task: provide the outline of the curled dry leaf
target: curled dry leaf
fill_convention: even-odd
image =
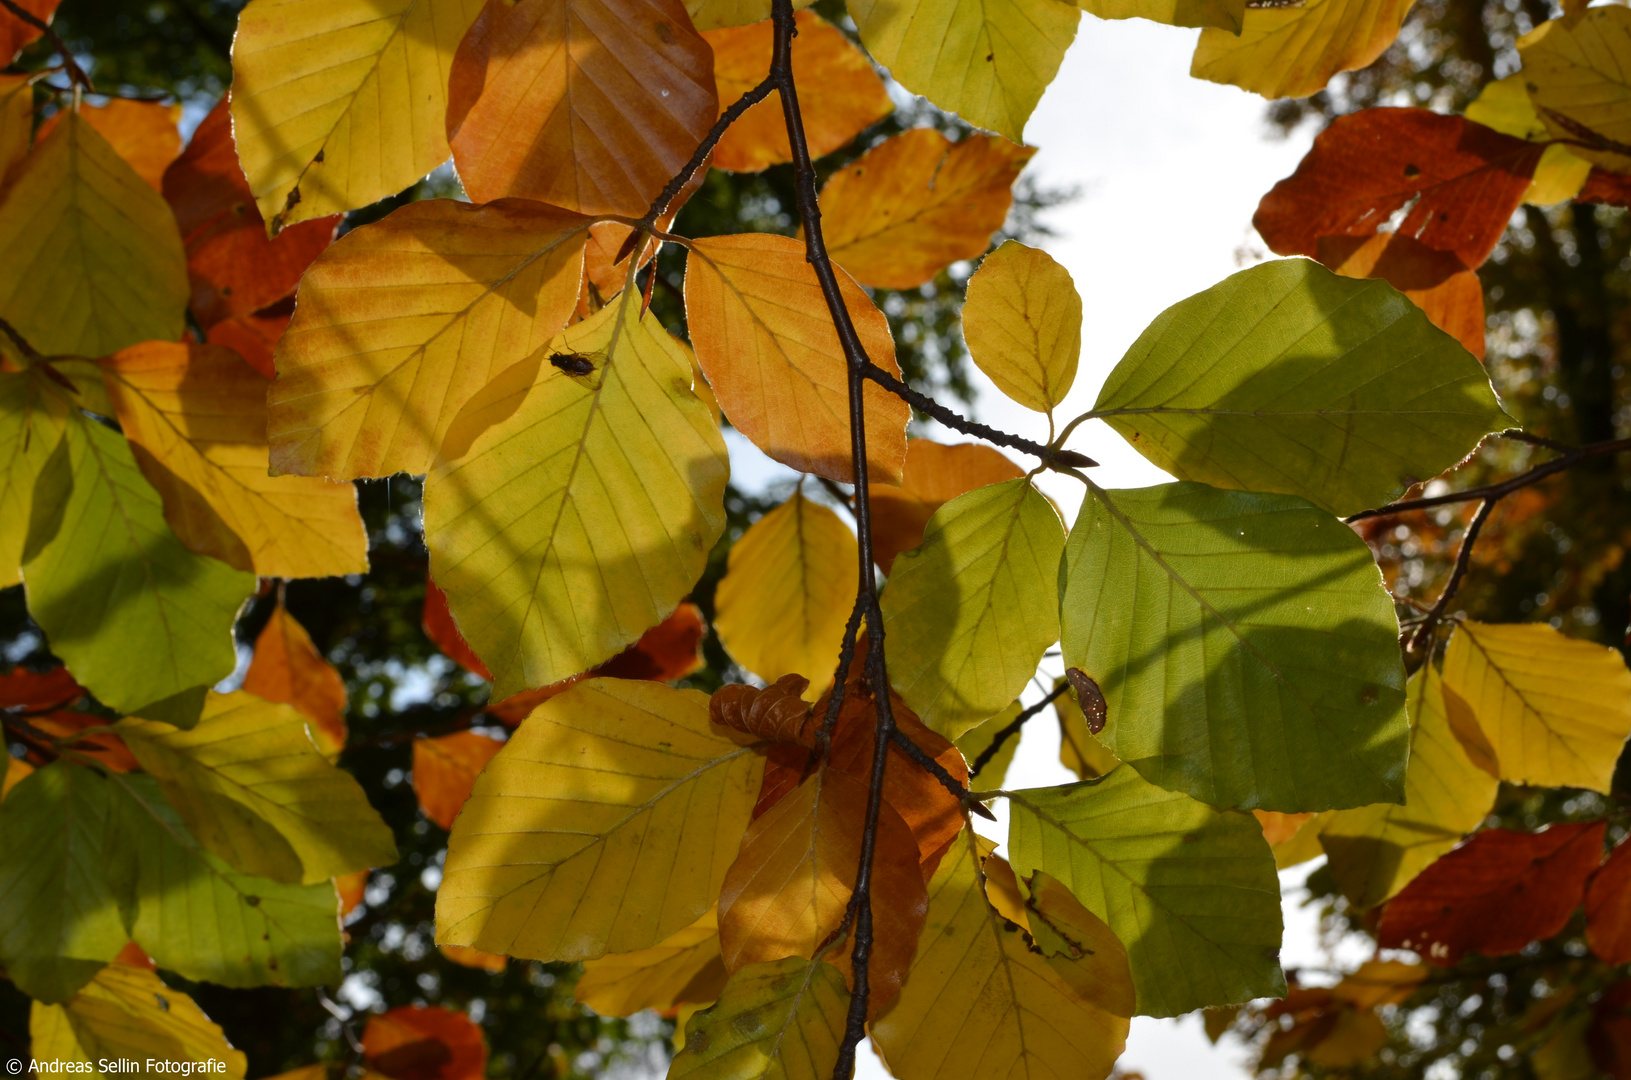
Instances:
[[[811,706],[802,698],[809,682],[803,676],[790,674],[784,676],[771,686],[758,688],[742,684],[729,684],[716,691],[710,701],[710,717],[712,721],[756,737],[780,743],[790,743],[808,748],[814,747],[817,724],[812,724]]]
[[[1108,713],[1108,706],[1098,683],[1079,668],[1071,667],[1066,670],[1067,679],[1085,716],[1089,732],[1096,736],[1102,732],[1106,724]]]
[[[485,1073],[487,1048],[483,1032],[466,1014],[435,1006],[407,1006],[370,1017],[362,1035],[362,1044],[367,1068],[395,1080],[481,1080]]]

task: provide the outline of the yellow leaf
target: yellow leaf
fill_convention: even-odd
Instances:
[[[1065,545],[1065,530],[1056,510],[1025,478],[976,489],[945,504],[930,518],[921,547],[896,559],[882,602],[891,682],[925,724],[953,740],[1007,706],[1025,688],[1047,648],[1059,639],[1057,600],[1060,561]]]
[[[362,207],[406,188],[449,158],[444,118],[447,107],[448,74],[454,51],[481,7],[480,0],[254,0],[241,12],[233,44],[232,128],[241,164],[271,236],[295,222]]]
[[[947,854],[929,886],[930,907],[913,964],[895,1006],[872,1024],[872,1036],[892,1075],[905,1080],[975,1080],[997,1074],[1012,1076],[1065,1076],[1090,1080],[1106,1077],[1125,1045],[1129,1022],[1085,1001],[1039,950],[1033,951],[1028,935],[1009,928],[987,900],[977,869],[973,835],[965,831]]]
[[[730,422],[769,456],[793,468],[847,483],[853,479],[848,404],[848,366],[803,244],[790,238],[763,233],[709,238],[692,242],[685,279],[686,312],[697,359]],[[905,428],[911,412],[906,403],[870,381],[863,388],[869,466],[873,480],[898,484],[905,454]],[[899,373],[886,317],[847,275],[839,273],[839,287],[870,361],[894,375]]]
[[[33,138],[33,78],[27,74],[11,75],[0,74],[0,193],[4,193],[8,174],[28,153]]]
[[[183,244],[173,215],[162,197],[120,158],[107,141],[76,113],[69,113],[19,166],[0,205],[0,250],[9,254],[0,264],[0,312],[40,353],[102,356],[143,340],[179,340],[185,328],[185,311],[190,292]]]
[[[87,1062],[89,1075],[117,1077],[118,1071],[99,1072],[111,1062],[129,1059],[144,1063],[150,1058],[163,1062],[186,1063],[218,1062],[225,1070],[208,1074],[242,1080],[248,1065],[244,1054],[231,1046],[220,1027],[211,1021],[188,995],[165,985],[151,970],[115,963],[104,968],[70,1000],[60,1006],[33,1002],[30,1018],[31,1052],[37,1061]]]
[[[791,57],[811,157],[820,158],[848,144],[857,134],[890,113],[893,106],[883,85],[864,54],[841,32],[813,12],[798,12]],[[716,146],[711,165],[729,171],[754,172],[792,160],[779,94],[774,92],[735,120]],[[768,19],[745,26],[711,31],[702,35],[713,51],[715,76],[721,114],[765,78],[771,63],[774,26]]]
[[[1008,397],[1037,412],[1048,412],[1062,401],[1073,383],[1080,354],[1082,303],[1068,271],[1042,251],[1009,240],[984,260],[969,282],[963,316],[964,335],[974,362]]]
[[[164,498],[166,520],[189,549],[265,577],[318,577],[367,572],[367,542],[353,486],[313,477],[273,477],[268,474],[268,451],[265,439],[267,381],[234,352],[217,346],[152,342],[123,349],[101,363],[110,397],[144,474]]]
[[[116,730],[203,847],[241,871],[285,882],[317,883],[364,867],[392,865],[398,857],[391,834],[352,775],[329,763],[310,741],[303,716],[293,709],[242,693],[208,695],[200,721],[190,730],[132,717],[116,722]]]
[[[1523,64],[1520,74],[1541,120],[1556,138],[1571,140],[1571,153],[1615,172],[1631,172],[1631,154],[1625,146],[1631,139],[1631,10],[1612,5],[1589,8],[1577,18],[1548,21],[1518,42]]]
[[[280,600],[257,638],[252,660],[241,689],[271,702],[291,704],[309,720],[312,739],[322,753],[331,758],[344,748],[347,737],[346,712],[348,695],[341,675],[317,650],[305,628],[288,612]]]
[[[1381,804],[1327,814],[1318,833],[1334,878],[1352,903],[1363,911],[1390,899],[1436,859],[1456,846],[1492,810],[1498,781],[1471,762],[1451,728],[1439,674],[1429,665],[1407,683],[1407,706],[1413,723],[1403,805]]]
[[[1550,140],[1550,133],[1538,113],[1526,87],[1524,72],[1519,72],[1485,85],[1477,97],[1465,110],[1465,117],[1500,132],[1533,141]],[[1524,201],[1541,207],[1572,200],[1582,189],[1591,169],[1591,163],[1575,154],[1565,145],[1554,143],[1546,147],[1535,169],[1531,183],[1524,196]]]
[[[1614,768],[1631,728],[1631,674],[1617,650],[1565,637],[1546,624],[1499,625],[1467,621],[1460,624],[1445,655],[1443,685],[1467,703],[1495,756],[1501,780],[1550,787],[1579,787],[1608,793]]]
[[[792,672],[811,680],[805,696],[813,702],[831,683],[858,577],[858,545],[854,534],[834,512],[795,493],[789,501],[757,520],[731,548],[727,570],[716,591],[715,631],[735,662],[769,682]]]
[[[1027,919],[1024,925],[1056,971],[1070,985],[1080,999],[1118,1017],[1130,1018],[1136,1010],[1135,992],[1126,949],[1102,919],[1086,909],[1062,883],[1038,869],[1028,880]]]
[[[720,947],[716,907],[692,923],[652,947],[632,953],[609,955],[584,962],[584,970],[574,989],[574,999],[603,1016],[625,1017],[646,1009],[670,1010],[684,1004],[705,1005],[717,999],[727,980]]]
[[[437,940],[535,960],[580,960],[650,948],[693,923],[713,905],[747,827],[762,775],[763,759],[724,729],[711,726],[704,694],[643,681],[596,679],[580,683],[542,705],[525,720],[482,774],[453,831],[437,900]]]
[[[1120,760],[1092,734],[1075,692],[1071,690],[1056,699],[1054,706],[1061,734],[1060,763],[1084,781],[1106,775],[1120,764]]]
[[[1214,27],[1236,34],[1240,32],[1246,7],[1245,0],[1076,0],[1083,9],[1103,19],[1143,18],[1155,22],[1184,27]]]
[[[1239,36],[1215,28],[1202,31],[1190,72],[1194,77],[1238,86],[1268,98],[1303,97],[1321,90],[1336,73],[1369,66],[1394,41],[1415,0],[1307,0],[1302,5],[1247,9]]]
[[[850,0],[849,10],[864,45],[901,85],[977,127],[997,132],[1018,143],[1026,123],[1047,85],[1052,81],[1076,33],[1081,14],[1075,7],[1052,0]]]
[[[694,26],[701,31],[745,25],[771,18],[771,0],[686,0],[685,6]],[[815,0],[793,0],[793,7],[800,10],[808,6]]]
[[[684,1048],[674,1056],[668,1076],[673,1079],[760,1078],[764,1080],[827,1080],[836,1068],[850,1000],[842,974],[830,964],[793,957],[746,967],[732,976],[714,1007],[696,1013],[685,1024]]]
[[[1013,182],[1036,151],[993,136],[974,134],[955,144],[932,128],[916,128],[889,139],[832,176],[820,194],[825,237],[830,255],[864,285],[902,290],[922,285],[955,261],[977,258],[988,249],[993,233],[1001,229],[1011,206]],[[1052,0],[1043,0],[1061,11],[1071,10]]]
[[[0,589],[20,583],[20,570],[32,509],[35,481],[61,439],[68,408],[64,395],[47,386],[42,372],[0,372]]]
[[[0,800],[4,799],[24,779],[35,771],[34,767],[24,760],[10,757],[8,752],[5,763],[6,767],[3,777],[0,777]]]
[[[531,358],[508,369],[475,397],[450,429],[444,458],[427,478],[423,502],[433,579],[443,588],[463,636],[494,674],[493,701],[575,675],[617,653],[672,613],[699,577],[724,524],[723,495],[729,468],[725,445],[706,406],[691,389],[691,358],[651,314],[642,318],[639,290],[628,290],[614,303],[560,335]]]
[[[270,389],[268,429],[274,472],[348,478],[427,472],[455,415],[482,386],[559,334],[576,305],[588,219],[553,208],[518,201],[478,207],[443,199],[413,203],[346,235],[317,258],[302,280],[294,317],[276,349],[277,378]]]

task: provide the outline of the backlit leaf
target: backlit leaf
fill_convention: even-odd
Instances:
[[[1036,150],[992,136],[973,133],[955,144],[932,128],[913,128],[886,141],[831,176],[820,195],[824,234],[830,256],[864,285],[897,289],[916,288],[956,261],[976,258],[988,249],[993,234],[1002,228],[1012,201],[1012,184]],[[1063,4],[1052,4],[1046,11],[1056,9],[1072,21],[1078,16]]]
[[[1194,77],[1237,86],[1268,98],[1303,97],[1321,90],[1336,73],[1367,67],[1392,44],[1412,6],[1414,0],[1310,0],[1297,6],[1248,8],[1237,33],[1224,29],[1203,29],[1189,72]]]
[[[750,966],[735,973],[724,987],[717,1004],[694,1015],[686,1024],[684,1048],[674,1056],[668,1076],[672,1080],[690,1077],[704,1078],[751,1077],[767,1080],[828,1080],[836,1066],[850,1000],[841,973],[830,964],[791,957]]]
[[[197,725],[188,730],[131,716],[114,726],[204,848],[245,872],[287,882],[316,883],[357,869],[394,864],[398,856],[389,828],[372,808],[356,779],[327,761],[312,743],[303,716],[293,708],[240,693],[209,695]]]
[[[718,999],[727,977],[720,949],[717,909],[711,909],[695,922],[647,949],[631,953],[609,955],[584,962],[584,972],[575,985],[573,998],[603,1016],[629,1016],[646,1009],[669,1010],[683,1004],[705,1005]]]
[[[32,1004],[29,1027],[32,1053],[37,1060],[81,1064],[91,1076],[118,1075],[108,1063],[130,1060],[170,1063],[170,1071],[181,1072],[180,1063],[200,1073],[211,1063],[220,1063],[214,1075],[241,1080],[248,1069],[245,1055],[232,1047],[219,1026],[212,1022],[186,993],[168,987],[151,970],[116,963],[105,968],[73,998],[62,1005]]]
[[[1622,842],[1610,854],[1591,879],[1585,896],[1586,936],[1593,952],[1608,964],[1622,964],[1631,962],[1631,847]]]
[[[1616,761],[1631,731],[1631,675],[1618,651],[1564,636],[1547,624],[1499,625],[1468,621],[1460,623],[1444,657],[1444,686],[1467,704],[1494,755],[1499,778],[1515,783],[1588,788],[1608,793]]]
[[[1071,690],[1055,700],[1054,707],[1060,730],[1060,763],[1083,780],[1090,780],[1107,774],[1120,763],[1113,753],[1092,733],[1079,701]]]
[[[731,546],[728,568],[715,593],[715,628],[721,642],[737,663],[767,681],[792,672],[811,680],[810,697],[817,696],[831,682],[858,578],[858,545],[854,534],[836,513],[795,493],[789,501],[761,517]]]
[[[254,654],[241,689],[268,701],[293,705],[308,721],[313,741],[326,757],[340,753],[348,738],[346,721],[347,695],[343,678],[316,648],[305,628],[278,602],[256,640]]]
[[[101,106],[85,104],[78,105],[77,115],[84,124],[97,131],[129,166],[155,190],[162,190],[162,179],[166,169],[181,151],[181,139],[177,126],[182,113],[181,105],[114,97]],[[43,123],[35,134],[36,140],[44,140],[55,126],[71,114],[65,111],[57,113]]]
[[[1433,325],[1422,311],[1384,281],[1343,278],[1308,260],[1281,260],[1255,266],[1171,307],[1151,323],[1106,380],[1092,414],[1105,420],[1156,465],[1182,478],[1236,489],[1301,495],[1340,515],[1384,504],[1414,483],[1435,476],[1467,455],[1485,434],[1508,424],[1483,369],[1455,340]]]
[[[353,486],[313,477],[271,476],[268,472],[268,449],[262,433],[266,418],[267,381],[232,352],[215,346],[154,342],[127,348],[100,362],[122,430],[133,444],[139,466],[164,499],[166,520],[189,549],[265,577],[318,577],[367,571],[367,541]]]
[[[291,321],[290,314],[242,315],[228,317],[211,325],[206,332],[206,342],[234,350],[248,363],[269,380],[275,378],[274,350]],[[274,305],[274,310],[286,306],[292,311],[292,303]]]
[[[1103,19],[1141,18],[1170,25],[1190,27],[1216,27],[1236,35],[1241,31],[1246,8],[1245,0],[1078,0],[1078,4],[1085,10]]]
[[[1061,601],[1063,661],[1094,678],[1108,701],[1108,722],[1098,738],[1119,758],[1154,782],[1219,807],[1300,811],[1368,805],[1402,797],[1408,737],[1403,674],[1393,607],[1367,545],[1344,524],[1299,498],[1226,491],[1183,482],[1136,490],[1106,491],[1093,484],[1067,543]]]
[[[1026,919],[1024,926],[1038,948],[1081,999],[1116,1017],[1131,1017],[1135,1012],[1135,993],[1125,947],[1102,920],[1084,908],[1066,886],[1042,871],[1036,871],[1027,880]]]
[[[1055,75],[1074,37],[1081,14],[1073,6],[1042,0],[850,0],[848,10],[868,51],[905,88],[958,115],[975,127],[992,130],[1018,143],[1030,114]]]
[[[428,818],[445,829],[451,829],[455,818],[469,796],[480,772],[503,747],[502,742],[470,730],[432,738],[416,738],[413,742],[413,786],[421,809]]]
[[[1469,119],[1503,133],[1532,141],[1551,142],[1550,132],[1538,113],[1525,83],[1525,75],[1521,71],[1484,85],[1477,98],[1466,107],[1463,114]],[[1568,201],[1580,193],[1592,167],[1590,162],[1578,156],[1562,143],[1547,145],[1535,170],[1532,182],[1524,197],[1525,202],[1546,206]]]
[[[761,775],[762,759],[709,722],[705,696],[650,683],[603,679],[581,684],[536,709],[484,771],[454,828],[437,900],[437,940],[532,959],[583,959],[649,948],[694,922],[713,905],[748,823]]]
[[[692,27],[680,0],[535,0],[529,3],[490,0],[453,59],[446,126],[460,178],[478,203],[515,195],[590,214],[608,213],[639,217],[666,182],[680,170],[719,114],[709,47]]]
[[[477,0],[254,0],[240,14],[233,43],[233,133],[244,174],[272,234],[296,222],[362,207],[406,188],[447,159],[449,150],[444,128],[449,70],[457,46],[481,7]]]
[[[1247,816],[1210,807],[1148,783],[1132,768],[1118,768],[1100,780],[1014,793],[1009,843],[1015,870],[1023,877],[1039,869],[1060,880],[1126,944],[1140,1015],[1172,1016],[1197,1008],[1284,994],[1285,982],[1278,963],[1281,928],[1279,888],[1272,856],[1256,822]]]
[[[445,457],[426,480],[424,506],[432,575],[446,592],[461,632],[494,673],[494,698],[563,680],[607,659],[674,612],[698,578],[724,525],[723,496],[729,465],[720,430],[691,388],[691,365],[682,347],[634,297],[623,298],[563,333],[531,359],[507,369],[471,401],[449,433]],[[554,360],[585,359],[592,371],[581,375]]]
[[[1001,712],[968,730],[956,740],[955,744],[971,768],[981,754],[1007,725],[1017,718],[1023,707],[1023,702],[1015,701]],[[1020,741],[1020,735],[1014,734],[1009,737],[1003,745],[969,781],[968,786],[973,792],[1001,789]]]
[[[786,237],[762,233],[708,238],[692,243],[685,278],[686,314],[697,359],[730,422],[769,456],[793,468],[845,483],[853,480],[848,405],[848,365],[803,244]],[[900,479],[910,410],[906,403],[870,381],[864,387],[869,468],[875,480],[892,484]],[[886,317],[846,274],[838,274],[839,286],[869,360],[892,374],[899,374]]]
[[[53,709],[69,705],[83,696],[84,692],[64,667],[57,667],[44,672],[37,672],[19,667],[0,677],[0,708],[21,708],[31,712]]]
[[[1048,412],[1062,401],[1074,381],[1080,352],[1082,303],[1068,271],[1043,251],[1008,240],[988,256],[968,282],[963,327],[970,354],[978,366],[1012,399],[1038,412]]]
[[[341,478],[427,471],[459,409],[495,376],[550,341],[564,325],[576,301],[587,220],[565,211],[520,201],[480,207],[441,199],[413,203],[350,233],[320,256],[303,279],[295,316],[277,348],[278,377],[270,390],[268,431],[274,471]]]
[[[1463,846],[1444,856],[1423,872],[1385,906],[1376,935],[1383,948],[1410,948],[1435,965],[1452,966],[1470,951],[1493,957],[1518,953],[1531,942],[1563,931],[1600,859],[1605,822],[1558,823],[1537,834],[1495,828],[1478,833]]]
[[[973,1080],[998,1074],[1023,1080],[1068,1076],[1096,1080],[1107,1076],[1125,1044],[1129,1022],[1085,1001],[1028,936],[998,914],[987,900],[972,833],[957,839],[929,886],[930,905],[916,959],[896,1005],[872,1024],[872,1036],[892,1075],[905,1080]]]
[[[1403,1004],[1427,978],[1432,972],[1426,965],[1412,964],[1396,960],[1372,960],[1364,963],[1352,973],[1346,975],[1332,990],[1335,997],[1359,1009],[1372,1010],[1391,1004]]]
[[[36,491],[23,570],[30,614],[44,630],[52,650],[100,701],[121,712],[138,712],[188,691],[193,718],[206,687],[229,675],[237,662],[231,631],[240,604],[254,591],[255,577],[186,550],[165,521],[160,496],[144,478],[124,437],[82,416],[70,416],[64,438],[45,467]]]
[[[416,1005],[396,1008],[369,1018],[361,1039],[369,1070],[395,1080],[480,1080],[486,1074],[487,1048],[481,1028],[464,1013],[441,1007]]]
[[[1358,237],[1326,237],[1318,240],[1318,261],[1344,277],[1385,279],[1425,313],[1430,322],[1455,338],[1476,360],[1484,359],[1486,322],[1482,285],[1475,272],[1466,269],[1454,254],[1434,250],[1407,235],[1395,232],[1378,234],[1364,240]]]
[[[421,618],[422,627],[430,641],[446,656],[481,678],[491,680],[491,674],[463,637],[454,621],[444,592],[427,575],[426,584],[426,595]],[[523,718],[516,717],[517,723]]]
[[[444,945],[438,947],[438,952],[447,960],[460,966],[496,974],[504,971],[508,964],[508,958],[500,954],[489,953],[463,946]]]
[[[1584,11],[1578,18],[1547,21],[1518,43],[1523,64],[1521,75],[1541,119],[1555,138],[1571,140],[1571,153],[1616,172],[1631,172],[1631,119],[1626,112],[1631,103],[1631,12],[1621,8],[1603,7]]]
[[[1498,784],[1496,780],[1470,761],[1451,729],[1446,712],[1440,675],[1429,665],[1415,675],[1407,687],[1407,704],[1413,723],[1403,805],[1385,803],[1328,814],[1319,831],[1320,842],[1329,857],[1330,872],[1351,902],[1362,910],[1386,901],[1479,825],[1492,808]]]
[[[930,727],[953,739],[1014,701],[1034,674],[1044,651],[1058,640],[1058,568],[1066,537],[1056,509],[1024,478],[978,488],[949,502],[934,513],[920,548],[897,559],[882,601],[892,681],[904,699]]]
[[[798,12],[791,59],[811,158],[819,158],[840,148],[894,109],[887,92],[866,57],[842,32],[811,11]],[[754,172],[792,160],[779,94],[774,92],[733,122],[715,148],[712,166],[736,172]],[[706,32],[702,36],[712,50],[720,113],[765,79],[772,58],[773,23],[768,18],[749,25]]]
[[[13,254],[0,265],[0,314],[40,352],[101,356],[146,339],[176,340],[182,336],[188,291],[184,253],[175,221],[162,197],[129,166],[94,128],[77,114],[70,112],[19,166],[0,203],[0,249]]]
[[[1270,248],[1283,255],[1317,255],[1320,238],[1339,236],[1369,237],[1382,230],[1398,210],[1407,210],[1395,230],[1434,249],[1455,254],[1467,268],[1477,268],[1493,249],[1525,194],[1543,150],[1539,146],[1483,127],[1462,117],[1439,114],[1426,109],[1371,108],[1339,118],[1315,138],[1314,147],[1290,177],[1282,180],[1261,200],[1253,222]],[[1255,11],[1252,16],[1293,16],[1315,9],[1313,2],[1306,7]],[[1317,0],[1329,4],[1345,0]]]
[[[874,553],[878,566],[888,573],[896,556],[921,544],[926,526],[935,511],[949,500],[980,487],[1022,477],[1025,472],[992,447],[976,443],[945,445],[916,437],[908,441],[901,487],[878,483],[869,484],[873,518]]]
[[[42,372],[0,372],[0,589],[18,584],[37,478],[61,440],[69,406],[65,395],[48,386]]]

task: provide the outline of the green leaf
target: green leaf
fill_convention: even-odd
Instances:
[[[239,607],[255,588],[257,578],[214,559],[189,552],[164,520],[161,498],[140,471],[124,437],[76,413],[36,485],[23,568],[29,612],[45,633],[52,650],[99,700],[120,712],[131,713],[192,688],[215,683],[233,671],[237,660],[231,630]]]
[[[335,985],[342,979],[338,896],[332,882],[294,886],[236,872],[200,846],[165,799],[156,780],[146,775],[116,774],[110,778],[112,811],[117,817],[117,844],[134,855],[134,876],[129,885],[135,900],[130,934],[160,967],[190,978],[230,987]]]
[[[771,1080],[828,1080],[838,1059],[850,997],[842,974],[830,964],[792,957],[744,967],[731,976],[716,1004],[694,1015],[686,1026],[684,1049],[675,1055],[668,1076],[673,1080],[685,1077],[707,1078],[750,1077]]]
[[[1065,544],[1064,528],[1054,507],[1024,478],[982,487],[953,499],[936,511],[926,527],[923,545],[897,558],[882,598],[891,682],[926,725],[953,739],[1012,703],[1034,674],[1042,655],[1060,634],[1055,605],[1059,560]]]
[[[197,726],[183,731],[169,724],[128,717],[115,725],[118,732],[203,847],[238,870],[283,882],[312,884],[360,869],[395,864],[397,853],[392,835],[353,776],[330,763],[313,745],[304,716],[291,706],[271,703],[244,692],[209,695]]]
[[[20,569],[27,533],[36,479],[61,439],[67,411],[61,397],[44,386],[42,376],[26,371],[0,374],[0,589],[21,583]]]
[[[1234,1003],[1287,992],[1277,959],[1282,929],[1278,880],[1272,854],[1256,822],[1247,815],[1213,809],[1182,795],[1153,786],[1131,768],[1117,768],[1100,780],[1013,793],[1009,843],[1015,871],[1022,878],[1039,869],[1066,884],[1087,909],[1105,921],[1127,948],[1140,1015],[1174,1016],[1199,1007]]]
[[[0,962],[19,989],[42,1002],[66,1002],[122,949],[128,939],[120,895],[109,879],[109,859],[119,855],[107,844],[113,810],[106,782],[95,772],[57,761],[20,781],[0,805]]]
[[[1403,671],[1393,607],[1367,545],[1340,521],[1296,497],[1224,491],[1191,482],[1109,492],[1092,484],[1067,545],[1062,596],[1063,658],[1097,681],[1108,702],[1108,721],[1098,740],[1153,782],[1213,805],[1298,812],[1400,801],[1403,791],[1408,739]]]
[[[1434,326],[1420,309],[1384,280],[1344,278],[1307,259],[1287,259],[1253,267],[1169,308],[1154,320],[1108,377],[1091,415],[1103,419],[1155,464],[1177,477],[1235,489],[1300,495],[1340,515],[1385,504],[1412,484],[1435,476],[1467,455],[1484,435],[1509,423],[1480,364],[1450,335]]]

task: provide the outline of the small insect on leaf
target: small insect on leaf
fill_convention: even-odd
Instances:
[[[594,363],[587,357],[581,354],[558,354],[551,356],[550,360],[553,366],[570,375],[577,376],[586,376],[593,373],[595,369]]]
[[[1107,719],[1107,703],[1097,683],[1079,668],[1069,668],[1066,672],[1066,677],[1077,695],[1083,712],[1086,716],[1090,732],[1095,735],[1099,734],[1105,726]]]

